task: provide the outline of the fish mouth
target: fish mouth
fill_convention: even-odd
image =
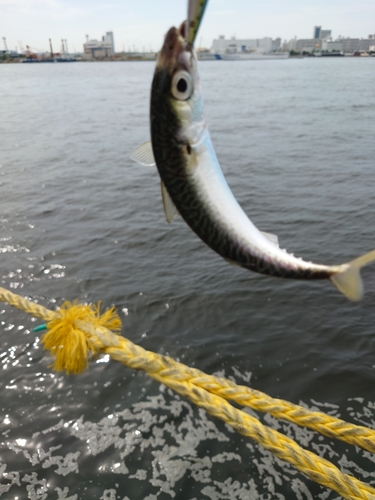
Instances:
[[[185,23],[184,21],[178,29],[174,27],[170,28],[165,37],[164,43],[158,57],[157,64],[157,69],[167,69],[169,73],[172,73],[176,68],[188,70],[191,68],[192,50],[191,44],[187,43],[184,37],[185,33]],[[191,57],[187,57],[190,53]]]

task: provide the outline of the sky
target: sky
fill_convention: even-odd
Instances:
[[[0,48],[4,49],[2,37],[6,37],[8,49],[20,48],[21,43],[38,50],[49,50],[49,39],[51,37],[55,53],[61,49],[61,39],[67,39],[70,52],[82,52],[87,35],[92,39],[100,39],[108,31],[113,31],[116,51],[128,50],[150,51],[158,51],[162,44],[164,35],[172,25],[178,25],[185,19],[188,0],[0,0]],[[312,38],[314,25],[322,26],[322,29],[331,29],[334,38],[341,36],[356,38],[367,38],[369,34],[375,34],[375,1],[355,0],[283,0],[210,0],[195,45],[210,48],[213,39],[223,34],[227,37],[248,38],[279,37],[283,40],[294,38]]]

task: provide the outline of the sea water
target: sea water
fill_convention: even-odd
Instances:
[[[167,225],[161,203],[160,182],[156,169],[135,164],[128,158],[138,145],[149,139],[149,97],[154,65],[150,62],[113,62],[42,65],[0,65],[0,265],[1,286],[54,310],[68,299],[116,306],[123,323],[122,334],[146,349],[168,355],[208,373],[220,375],[278,397],[364,425],[375,427],[375,266],[363,269],[366,297],[359,304],[349,302],[328,282],[299,282],[265,277],[229,265],[199,240],[180,218]],[[147,377],[103,356],[91,361],[89,370],[77,377],[52,372],[50,359],[33,328],[41,322],[4,304],[1,312],[0,495],[5,499],[127,500],[210,499],[336,499],[339,495],[319,486],[254,443]],[[375,147],[374,143],[375,95],[373,90],[374,58],[310,58],[279,61],[199,62],[207,120],[215,150],[232,191],[257,228],[277,235],[283,248],[315,263],[339,264],[375,248]],[[300,445],[334,462],[342,471],[375,485],[375,460],[372,454],[271,417],[257,414],[263,422],[297,440]]]

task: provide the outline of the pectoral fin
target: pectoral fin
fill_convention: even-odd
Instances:
[[[165,214],[167,222],[171,223],[178,214],[178,213],[177,209],[172,200],[163,182],[161,180],[161,188],[163,204]]]
[[[130,158],[136,162],[144,166],[152,166],[156,165],[156,164],[153,153],[152,146],[150,141],[148,141],[139,146],[132,154]]]
[[[271,242],[278,247],[279,247],[279,243],[278,238],[277,236],[271,233],[266,233],[268,232],[261,231],[262,234]]]

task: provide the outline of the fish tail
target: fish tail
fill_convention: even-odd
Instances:
[[[362,279],[360,273],[361,268],[375,261],[375,250],[373,250],[339,267],[330,277],[331,282],[350,300],[355,301],[359,301],[362,299],[364,292],[364,288]]]

